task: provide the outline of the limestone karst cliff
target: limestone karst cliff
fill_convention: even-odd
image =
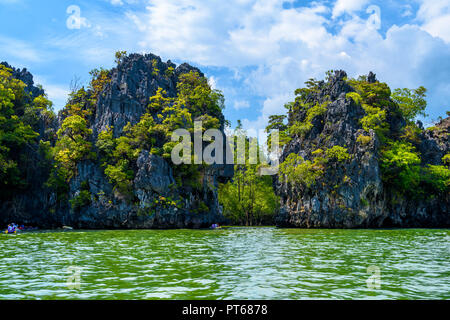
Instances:
[[[404,117],[397,103],[392,100],[390,88],[378,81],[373,73],[359,80],[349,79],[344,71],[336,71],[325,81],[311,81],[306,89],[297,90],[298,99],[290,106],[287,129],[289,141],[284,147],[281,158],[280,173],[273,184],[281,200],[281,212],[276,216],[277,225],[283,227],[332,228],[423,227],[442,227],[450,225],[450,207],[448,163],[444,164],[444,157],[450,152],[449,133],[449,118],[443,120],[434,127],[427,130]]]
[[[170,138],[172,132],[180,127],[192,134],[195,120],[203,121],[203,130],[216,128],[224,135],[223,96],[211,88],[202,72],[187,64],[177,65],[151,54],[122,54],[117,57],[118,65],[110,70],[93,70],[91,83],[86,87],[74,88],[65,107],[56,116],[51,111],[43,89],[34,85],[32,75],[25,69],[14,69],[6,63],[0,65],[1,84],[6,90],[0,91],[3,108],[1,112],[0,160],[1,164],[0,224],[15,222],[47,228],[69,225],[78,228],[201,228],[225,221],[218,200],[218,184],[233,179],[234,165],[173,165],[170,155],[174,145]],[[281,208],[275,219],[279,227],[332,228],[426,227],[448,227],[450,223],[450,198],[449,151],[450,117],[425,130],[420,122],[414,123],[416,103],[422,111],[424,90],[393,92],[372,73],[359,79],[349,79],[343,70],[328,74],[327,81],[310,80],[305,88],[296,91],[297,99],[288,105],[288,124],[280,123],[284,116],[273,116],[271,127],[280,129],[283,146],[279,174],[274,179],[273,187],[281,200]]]
[[[60,111],[52,126],[52,137],[44,137],[45,128],[35,140],[37,146],[39,139],[47,140],[55,161],[47,163],[45,168],[36,169],[37,177],[30,173],[27,177],[28,183],[11,196],[1,200],[0,222],[4,224],[13,221],[43,227],[54,227],[68,225],[78,228],[191,228],[206,227],[223,220],[217,197],[218,180],[227,181],[233,174],[233,166],[219,165],[212,166],[198,165],[176,168],[167,156],[170,130],[182,120],[187,130],[192,126],[192,122],[198,119],[208,121],[223,132],[225,121],[220,108],[220,95],[209,88],[206,79],[201,71],[187,64],[177,66],[169,61],[165,62],[155,55],[130,54],[120,57],[117,67],[110,70],[99,69],[93,72],[93,80],[88,88],[77,88],[70,96],[66,107]],[[12,76],[25,82],[27,91],[34,97],[44,94],[42,89],[34,87],[32,77],[26,70],[13,69]],[[190,91],[195,92],[202,100],[188,96]],[[152,96],[155,104],[152,108],[149,105]],[[127,154],[121,149],[123,145],[128,148]],[[183,115],[183,120],[178,118],[179,113]],[[38,156],[37,150],[31,155]]]

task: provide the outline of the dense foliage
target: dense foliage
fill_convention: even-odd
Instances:
[[[348,82],[357,91],[347,95],[361,105],[367,114],[361,121],[362,126],[365,131],[375,130],[381,142],[381,161],[382,177],[385,185],[396,193],[413,198],[443,194],[450,191],[449,168],[444,166],[431,166],[422,164],[422,155],[417,150],[417,145],[420,141],[419,136],[424,130],[413,123],[417,116],[426,116],[425,110],[427,105],[426,98],[426,90],[423,86],[413,90],[405,88],[391,91],[387,84],[378,82],[369,83],[365,77],[361,77],[357,80],[352,79]],[[401,132],[395,132],[389,123],[388,118],[399,117],[405,121],[406,125],[401,128]]]
[[[290,183],[291,185],[303,188],[310,188],[318,179],[322,178],[328,166],[331,166],[337,163],[348,161],[351,157],[348,153],[346,148],[339,146],[335,146],[327,150],[317,149],[312,153],[312,160],[306,160],[300,156],[294,153],[290,154],[280,165],[279,172],[280,170],[280,180]]]
[[[275,194],[272,185],[272,176],[263,176],[259,174],[261,168],[266,165],[264,159],[258,158],[255,164],[251,164],[249,153],[250,148],[255,148],[259,154],[259,146],[255,139],[249,139],[239,123],[232,137],[233,146],[237,144],[237,140],[244,138],[246,154],[245,159],[245,164],[235,164],[235,174],[233,180],[225,184],[221,184],[219,188],[219,201],[223,208],[224,216],[234,225],[243,225],[247,226],[264,225],[269,225],[273,224],[274,215],[277,213],[279,205],[279,199]],[[235,155],[235,163],[237,163],[237,155]]]
[[[0,185],[1,197],[7,197],[27,187],[29,183],[28,179],[29,171],[37,162],[46,161],[45,154],[48,143],[44,141],[39,141],[45,138],[38,133],[40,120],[46,125],[53,120],[55,116],[52,110],[52,103],[43,95],[33,98],[26,90],[26,84],[12,76],[12,70],[0,64]],[[44,158],[31,158],[29,155],[38,150],[43,153]]]
[[[57,139],[55,145],[52,149],[53,157],[55,161],[54,167],[47,184],[55,189],[60,200],[67,198],[67,193],[69,188],[68,184],[77,173],[77,166],[80,161],[87,160],[96,160],[96,154],[93,149],[92,136],[92,129],[90,129],[90,118],[94,112],[96,99],[92,98],[92,95],[98,96],[102,89],[98,87],[101,80],[97,80],[105,75],[103,72],[98,73],[95,71],[91,73],[95,76],[91,82],[91,86],[94,90],[85,90],[84,87],[70,94],[68,103],[62,112],[64,119],[57,133]]]
[[[100,133],[96,145],[100,152],[101,164],[105,169],[105,173],[115,188],[121,195],[129,197],[136,170],[136,161],[141,151],[146,150],[153,154],[170,159],[173,147],[177,144],[171,141],[172,133],[178,129],[185,129],[192,134],[194,130],[194,120],[203,120],[203,131],[213,128],[219,129],[221,125],[221,114],[223,106],[223,96],[219,91],[211,89],[206,79],[193,71],[180,75],[177,87],[178,97],[168,97],[166,92],[161,87],[150,99],[147,111],[136,125],[129,124],[123,129],[124,135],[114,139],[111,129]],[[199,187],[199,167],[195,165],[181,164],[174,168],[175,178],[179,186],[184,185],[189,185],[193,187]]]
[[[413,198],[428,196],[432,197],[436,195],[449,193],[450,189],[449,156],[443,156],[442,165],[434,166],[423,164],[423,157],[417,149],[423,129],[414,122],[417,116],[426,116],[426,90],[423,86],[413,90],[409,89],[397,89],[392,92],[387,84],[376,81],[368,81],[367,77],[363,76],[356,79],[345,79],[354,91],[347,93],[347,98],[351,99],[365,111],[365,116],[360,119],[360,126],[366,132],[357,136],[357,143],[362,146],[366,146],[371,142],[370,131],[374,130],[380,143],[380,164],[384,185],[396,193]],[[291,119],[288,125],[284,124],[285,116],[279,115],[270,117],[269,125],[266,130],[270,133],[276,128],[286,137],[305,136],[314,127],[313,120],[326,112],[327,108],[327,102],[320,104],[311,102],[318,89],[318,82],[314,80],[308,80],[307,87],[296,90],[297,99],[287,105]],[[319,179],[323,176],[331,159],[340,162],[348,161],[350,157],[345,148],[340,146],[335,146],[328,150],[318,149],[312,153],[310,159],[306,160],[296,154],[289,155],[280,166],[280,179],[294,185],[309,188]],[[432,128],[428,130],[438,130]]]
[[[177,76],[177,96],[169,96],[162,88],[158,88],[149,101],[147,109],[136,124],[129,123],[124,127],[119,136],[115,136],[112,126],[94,137],[92,127],[93,118],[96,112],[96,106],[104,90],[111,81],[111,70],[97,69],[90,72],[92,79],[87,89],[83,87],[72,92],[65,108],[61,113],[63,120],[55,145],[51,150],[55,164],[48,185],[55,189],[60,200],[68,199],[75,210],[89,204],[96,195],[91,195],[87,181],[72,199],[68,198],[69,184],[77,174],[78,163],[86,160],[98,162],[109,181],[113,186],[116,198],[132,203],[136,201],[136,196],[133,192],[133,183],[137,170],[137,159],[144,150],[168,160],[176,143],[171,140],[173,132],[178,129],[186,129],[190,134],[194,134],[194,121],[201,120],[203,124],[203,132],[211,128],[222,129],[224,121],[222,113],[224,98],[220,91],[211,89],[206,78],[193,71]],[[179,188],[201,188],[202,171],[208,166],[204,163],[199,165],[181,164],[173,167],[174,177]],[[151,65],[152,76],[168,78],[175,75],[174,67],[169,67],[163,74],[157,59],[153,59]],[[161,195],[161,199],[155,200],[154,207],[175,203],[178,207],[180,202],[171,199],[170,197]],[[116,52],[116,63],[121,64],[127,56],[126,51]],[[210,209],[201,201],[198,205],[198,212],[206,212]],[[193,160],[193,154],[189,155]]]

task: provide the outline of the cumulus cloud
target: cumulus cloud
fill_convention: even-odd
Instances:
[[[226,83],[225,93],[232,92],[228,112],[241,113],[249,119],[243,119],[244,126],[263,128],[271,114],[285,112],[284,104],[294,98],[292,92],[310,78],[323,78],[325,71],[332,69],[345,69],[351,77],[374,71],[380,80],[385,81],[392,87],[416,87],[423,85],[429,89],[430,114],[443,114],[444,103],[450,100],[450,27],[450,3],[446,0],[418,0],[419,9],[407,4],[398,14],[409,20],[408,24],[386,25],[386,21],[381,20],[382,29],[368,23],[368,17],[377,11],[367,10],[374,2],[369,0],[345,0],[314,2],[297,7],[294,1],[287,1],[291,5],[283,6],[283,1],[271,0],[239,0],[217,1],[191,0],[154,0],[150,1],[122,0],[105,0],[105,2],[124,9],[104,14],[89,9],[89,19],[94,25],[71,35],[52,39],[45,43],[50,47],[57,47],[64,50],[77,50],[77,57],[100,63],[110,59],[114,50],[122,50],[154,53],[175,61],[187,61],[202,67],[217,67],[229,70],[228,83],[214,73],[214,78],[209,73],[209,80],[215,89]],[[387,7],[382,7],[383,18]],[[259,106],[252,97],[258,97]]]
[[[450,2],[447,0],[423,0],[417,15],[418,19],[423,22],[422,28],[429,33],[435,37],[439,37],[448,43],[450,43]]]
[[[448,86],[449,68],[442,68],[450,59],[449,46],[443,42],[450,41],[449,4],[448,0],[422,0],[416,19],[411,18],[411,24],[400,26],[384,26],[385,34],[380,33],[379,27],[373,28],[366,18],[375,11],[370,0],[337,0],[330,6],[314,2],[306,6],[285,8],[279,0],[239,0],[215,2],[196,0],[152,0],[143,12],[127,12],[127,16],[140,32],[139,50],[151,51],[166,57],[194,62],[200,65],[225,67],[235,70],[235,75],[250,89],[251,93],[265,98],[258,117],[243,121],[244,125],[262,127],[271,113],[285,112],[283,105],[292,98],[293,91],[311,77],[322,78],[328,69],[345,69],[352,77],[372,71],[377,73],[379,78],[394,87],[415,87],[425,84],[430,90],[430,100],[450,99],[450,94],[444,91],[439,81]],[[235,110],[247,110],[246,99],[235,98],[232,103]],[[246,66],[255,66],[254,70],[247,73],[238,71]],[[413,15],[412,6],[407,6],[407,16]],[[339,18],[348,13],[345,19]]]
[[[362,9],[369,1],[370,0],[337,0],[333,8],[332,17],[336,18],[345,13],[349,13],[350,14],[354,12]]]

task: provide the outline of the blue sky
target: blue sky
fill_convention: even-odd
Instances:
[[[450,0],[373,1],[369,0],[288,1],[266,0],[104,0],[89,1],[77,0],[64,1],[0,0],[0,59],[18,67],[27,67],[35,76],[36,82],[42,84],[58,110],[64,105],[71,80],[76,76],[86,83],[93,68],[113,66],[114,52],[121,49],[130,52],[151,52],[176,63],[188,62],[201,68],[210,79],[211,84],[224,92],[226,99],[225,117],[235,123],[241,118],[246,128],[260,129],[264,127],[270,114],[284,113],[283,105],[293,98],[293,91],[310,78],[322,79],[328,69],[344,69],[352,77],[372,71],[392,88],[403,87],[415,88],[422,85],[429,89],[428,124],[450,109]],[[80,8],[80,16],[74,18],[70,5]]]

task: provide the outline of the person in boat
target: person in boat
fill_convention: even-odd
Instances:
[[[13,224],[9,224],[8,226],[7,233],[15,233],[16,230]]]

